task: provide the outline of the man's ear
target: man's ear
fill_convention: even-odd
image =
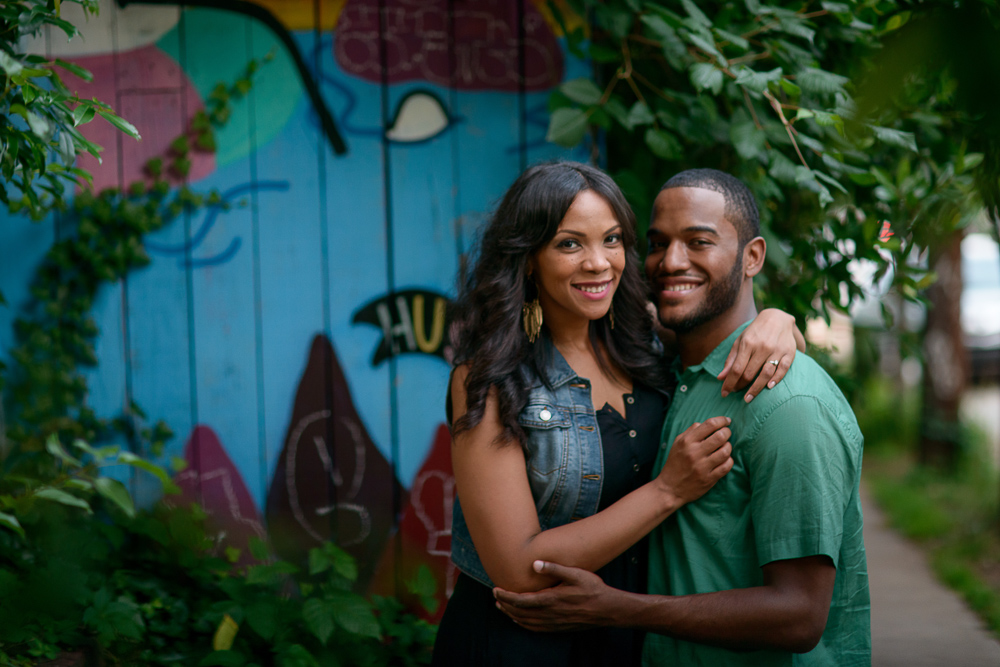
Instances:
[[[766,243],[764,239],[758,236],[747,243],[743,250],[743,265],[745,277],[751,278],[755,276],[762,270],[766,255]]]

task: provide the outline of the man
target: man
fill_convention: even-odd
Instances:
[[[665,184],[655,202],[646,267],[663,325],[676,331],[678,386],[666,422],[656,469],[662,466],[674,437],[690,424],[719,414],[732,418],[734,468],[702,498],[685,506],[650,534],[649,595],[630,594],[605,586],[595,574],[538,560],[534,569],[564,580],[561,586],[521,596],[496,589],[501,608],[522,625],[537,630],[571,629],[599,624],[646,629],[645,665],[870,665],[870,609],[858,490],[863,440],[849,405],[826,373],[810,358],[799,354],[781,384],[747,402],[737,393],[721,396],[719,374],[733,340],[756,314],[752,279],[762,268],[766,250],[753,197],[742,181],[721,172],[701,169],[680,173]]]

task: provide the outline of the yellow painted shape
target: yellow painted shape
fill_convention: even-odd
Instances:
[[[247,0],[270,11],[288,30],[316,30],[316,19],[314,7],[314,0]],[[320,30],[325,31],[331,30],[335,27],[347,0],[320,0],[319,9]]]
[[[567,28],[571,32],[578,28],[582,28],[588,36],[589,34],[589,28],[583,17],[573,11],[565,0],[532,0],[533,4],[550,26],[553,32],[557,36],[563,36],[563,33],[549,6],[549,1],[558,8]]]
[[[443,339],[446,305],[445,299],[438,296],[435,300],[433,315],[432,331],[430,337],[426,337],[424,317],[424,296],[419,294],[414,296],[412,312],[414,332],[418,348],[424,353],[431,354],[439,347]]]

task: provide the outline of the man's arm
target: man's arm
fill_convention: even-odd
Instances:
[[[598,576],[586,571],[550,563],[536,562],[535,569],[540,573],[563,580],[560,585],[536,593],[516,594],[494,588],[499,608],[524,628],[539,631],[571,630],[594,626],[631,627],[680,639],[714,645],[733,650],[769,649],[803,653],[815,647],[824,633],[837,571],[826,555],[770,562],[762,568],[763,586],[684,596],[665,596],[628,593],[606,586]]]

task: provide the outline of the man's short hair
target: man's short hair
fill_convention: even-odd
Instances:
[[[681,187],[701,188],[717,192],[724,196],[725,203],[724,216],[736,228],[741,248],[760,234],[759,212],[755,198],[744,182],[728,173],[708,168],[684,170],[671,178],[662,186],[661,191]]]

